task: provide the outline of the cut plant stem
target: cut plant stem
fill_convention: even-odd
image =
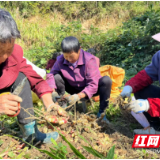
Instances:
[[[74,118],[76,122],[76,102],[74,105]]]

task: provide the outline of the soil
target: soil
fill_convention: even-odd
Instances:
[[[129,112],[123,110],[122,116],[116,118],[116,122],[112,121],[110,125],[101,120],[102,119],[97,119],[95,114],[92,113],[84,114],[80,106],[77,106],[76,119],[75,121],[74,112],[71,116],[72,110],[68,111],[70,116],[70,118],[67,123],[60,126],[56,126],[56,128],[47,126],[50,128],[44,131],[46,132],[58,131],[65,136],[68,141],[76,148],[88,159],[93,159],[97,158],[87,152],[82,146],[89,146],[89,144],[95,149],[101,153],[105,156],[107,156],[107,153],[112,146],[115,145],[115,153],[114,158],[125,159],[136,159],[143,158],[147,159],[156,158],[160,158],[159,154],[153,152],[148,153],[140,149],[133,149],[132,146],[134,136],[133,134],[133,130],[131,126],[134,124],[136,127],[141,128],[141,127],[130,114]],[[21,137],[19,132],[13,129],[9,129],[4,127],[1,129],[0,138],[0,142],[4,142],[0,146],[0,157],[5,159],[14,158],[10,155],[7,154],[12,151],[13,151],[16,156],[20,155],[20,153],[24,153],[22,155],[23,158],[36,159],[46,159],[50,158],[50,157],[34,148],[29,147],[28,145],[23,143],[19,140],[6,135],[7,134],[13,135],[17,137]],[[72,151],[66,142],[60,136],[56,143],[61,143],[67,146],[67,152],[68,150],[67,158],[77,158]],[[50,151],[50,147],[53,148],[53,144],[40,144],[36,146],[37,148]],[[47,125],[39,125],[39,129],[42,133]],[[9,152],[3,152],[4,150]]]

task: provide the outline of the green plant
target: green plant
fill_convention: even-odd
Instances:
[[[114,120],[115,119],[121,115],[120,108],[119,107],[117,108],[113,107],[113,106],[111,103],[108,108],[106,110],[106,114],[107,118]]]
[[[54,146],[54,147],[49,149],[51,150],[50,152],[45,150],[40,150],[45,153],[49,156],[54,159],[56,158],[57,159],[66,159],[67,154],[67,150],[65,149],[68,148],[60,143],[58,145],[55,140],[52,139],[52,142]],[[78,158],[85,159],[86,159],[73,145],[62,135],[61,135],[63,140],[68,144],[71,149],[75,154]],[[104,156],[97,151],[92,148],[93,147],[82,146],[84,149],[93,155],[99,158],[104,158]],[[107,158],[111,159],[114,153],[114,149],[112,148],[113,149],[108,152],[109,156],[108,154]]]
[[[116,32],[112,33],[112,37],[108,37],[102,46],[101,55],[101,62],[104,64],[109,64],[121,67],[125,69],[127,77],[130,78],[134,75],[139,71],[145,68],[151,61],[152,56],[158,51],[160,47],[160,43],[159,43],[154,40],[153,40],[151,36],[159,32],[160,28],[159,22],[160,12],[158,11],[150,11],[152,12],[147,12],[143,15],[138,17],[135,17],[128,21],[124,23],[122,27],[114,30]]]
[[[158,8],[159,2],[136,2],[124,1],[126,2],[120,1],[122,2],[116,1],[118,2],[98,1],[89,2],[87,1],[82,1],[68,2],[62,1],[64,2],[58,1],[48,1],[44,2],[38,1],[34,2],[21,1],[23,2],[9,1],[3,1],[5,2],[1,2],[0,6],[8,9],[13,10],[17,9],[23,17],[27,18],[35,15],[40,13],[43,14],[50,13],[58,11],[59,12],[67,19],[71,20],[79,18],[88,19],[93,18],[91,17],[97,16],[97,19],[101,19],[112,14],[113,14],[120,18],[132,17],[140,14],[147,10],[151,10],[151,11]]]

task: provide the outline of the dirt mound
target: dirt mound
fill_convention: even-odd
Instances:
[[[135,125],[141,128],[134,119],[128,111],[124,110],[120,110],[123,112],[121,116],[116,118],[116,121],[113,121],[109,124],[108,124],[102,120],[102,117],[98,119],[96,115],[92,113],[85,114],[82,112],[80,112],[81,108],[76,107],[76,114],[72,110],[74,110],[73,106],[67,113],[69,116],[68,122],[61,125],[53,123],[53,127],[45,121],[45,123],[39,125],[38,127],[41,132],[47,133],[57,131],[61,134],[65,136],[67,140],[87,158],[92,159],[97,158],[87,152],[82,146],[92,146],[96,150],[106,156],[110,148],[115,144],[115,153],[114,158],[124,159],[135,158],[137,159],[142,158],[159,158],[159,155],[153,152],[148,154],[145,150],[139,149],[132,149],[133,138],[134,138],[132,126]],[[21,137],[21,133],[14,131],[14,129],[8,129],[8,127],[3,126],[4,128],[0,133],[0,142],[2,141],[4,143],[0,144],[0,153],[2,158],[15,158],[7,154],[11,152],[17,155],[21,154],[23,158],[28,158],[32,159],[39,158],[45,159],[50,158],[46,154],[42,153],[35,148],[31,148],[26,144],[17,151],[17,146],[22,145],[22,141],[10,137],[4,134],[16,135],[17,137]],[[57,142],[67,146],[67,158],[76,158],[73,152],[65,141],[60,137]],[[36,146],[37,148],[50,151],[50,148],[53,148],[55,146],[52,144],[48,145],[42,144],[37,144]],[[62,116],[52,111],[51,113],[52,115],[61,117]],[[14,144],[12,148],[10,143],[14,140],[15,146]],[[37,121],[40,122],[41,118]],[[5,148],[6,152],[3,152]]]

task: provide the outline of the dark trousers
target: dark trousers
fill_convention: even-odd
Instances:
[[[24,110],[27,110],[30,114],[34,116],[33,104],[31,92],[30,84],[28,80],[27,81],[22,91],[19,96],[19,98],[20,96],[23,100],[20,105],[21,105],[21,109],[19,115],[17,116],[19,123],[23,124],[27,124],[33,121],[33,119],[24,119],[30,117],[30,115]],[[25,76],[24,74],[20,72],[16,80],[10,87],[0,90],[0,93],[7,92],[13,92],[14,90]]]
[[[134,94],[136,99],[140,99],[155,98],[160,98],[160,87],[154,86],[155,85],[150,85],[148,86]],[[148,120],[151,126],[152,126],[156,129],[159,125],[160,128],[160,118],[158,117],[151,117],[149,113],[148,112],[144,112],[144,114]]]
[[[100,95],[100,112],[103,112],[106,107],[108,107],[108,101],[105,100],[108,100],[110,98],[111,88],[112,82],[110,78],[111,77],[105,76],[101,78],[100,78],[98,86],[98,89],[97,93],[92,96],[99,95]],[[63,76],[59,74],[58,74],[54,75],[54,76],[57,88],[57,91],[59,95],[64,95],[65,93],[65,91],[72,95],[72,94],[76,94],[82,91],[83,90],[78,90],[71,86]]]

